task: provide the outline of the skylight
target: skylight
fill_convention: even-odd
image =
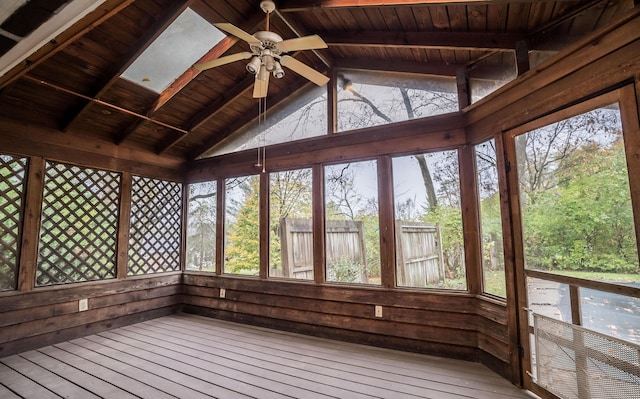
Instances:
[[[225,35],[193,10],[187,8],[136,60],[121,76],[140,85],[148,88],[158,93],[162,91],[220,41]]]

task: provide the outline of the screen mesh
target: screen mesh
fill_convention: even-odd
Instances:
[[[571,324],[534,313],[534,330],[537,361],[536,383],[562,398],[593,398],[640,399],[640,346]]]

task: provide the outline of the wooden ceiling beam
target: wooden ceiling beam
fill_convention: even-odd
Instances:
[[[525,35],[515,34],[481,33],[477,32],[400,32],[378,31],[367,31],[363,32],[326,32],[319,34],[330,47],[335,46],[347,47],[408,48],[439,49],[451,48],[461,50],[488,50],[513,51],[517,42],[526,39]]]
[[[179,77],[166,89],[161,94],[155,103],[148,109],[147,116],[151,117],[171,99],[199,75],[200,71],[192,66]],[[194,63],[194,65],[201,63],[210,61],[218,58],[236,44],[239,39],[230,36],[226,36],[207,53]],[[135,131],[144,121],[138,120],[133,123],[118,136],[115,140],[116,144],[120,144],[133,134]],[[264,15],[257,14],[251,20],[241,26],[239,26],[245,30],[253,31],[261,25]]]
[[[204,108],[196,114],[188,121],[184,124],[189,132],[198,128],[225,109],[225,107],[247,93],[253,86],[255,78],[253,75],[249,75],[224,95],[219,97],[208,106]],[[157,154],[162,154],[182,140],[188,134],[181,134],[173,132],[162,141],[157,148]]]
[[[432,5],[475,4],[479,3],[490,4],[523,3],[532,3],[536,0],[316,0],[312,1],[302,0],[284,0],[279,3],[278,8],[281,12],[295,12],[308,11],[320,8],[353,8],[360,7],[409,6]],[[542,0],[550,2],[555,0]],[[571,0],[558,0],[561,1],[573,1]]]
[[[389,60],[385,61],[366,59],[334,59],[334,69],[348,69],[391,72],[415,74],[420,74],[455,77],[458,69],[467,67],[463,64],[448,64],[441,62],[436,63],[430,62],[398,62]]]
[[[18,79],[27,73],[32,69],[68,46],[87,33],[124,9],[134,2],[134,0],[108,0],[75,24],[29,56],[26,61],[17,65],[8,72],[0,77],[0,88],[4,87]]]
[[[194,79],[196,78],[201,71],[192,66],[179,77],[166,89],[162,92],[156,104],[154,105],[153,112],[157,111],[160,108],[184,88]],[[210,61],[217,59],[237,43],[240,39],[230,36],[226,36],[206,54],[197,61],[194,65]],[[257,14],[248,21],[239,27],[245,31],[252,32],[261,27],[265,18],[263,13]]]
[[[183,0],[174,3],[161,15],[147,31],[145,35],[139,38],[135,44],[131,47],[131,51],[116,65],[114,65],[97,86],[98,88],[90,97],[97,98],[101,98],[120,78],[122,74],[146,49],[185,9],[189,7],[194,0]],[[71,115],[73,116],[68,116],[66,121],[62,124],[62,131],[68,131],[79,118],[85,110],[89,108],[92,102],[88,101]]]

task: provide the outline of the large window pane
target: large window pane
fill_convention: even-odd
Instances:
[[[502,231],[502,224],[496,158],[495,143],[493,139],[475,146],[476,161],[478,177],[477,179],[478,185],[480,215],[482,262],[484,281],[483,288],[485,292],[506,298],[506,290]]]
[[[259,239],[259,175],[253,175],[244,177],[228,178],[225,182],[225,218],[224,257],[223,272],[233,274],[258,275],[260,263]]]
[[[312,169],[300,169],[295,170],[271,173],[269,176],[270,180],[270,219],[269,238],[270,246],[269,277],[278,277],[313,280],[314,276],[313,269],[312,199]]]
[[[585,278],[614,282],[627,281],[640,281],[637,249],[620,115],[617,106],[611,106],[579,115],[535,130],[517,137],[516,143],[526,267]]]
[[[376,160],[325,166],[325,205],[326,277],[327,281],[350,283],[380,284],[379,220],[378,211],[377,167]]]
[[[113,172],[51,162],[47,162],[45,176],[38,258],[36,273],[36,285],[41,286],[115,278],[116,274],[116,251],[120,193],[120,174]]]
[[[393,168],[396,234],[396,273],[398,286],[458,289],[462,290],[466,289],[463,234],[460,201],[460,188],[457,150],[440,152],[393,158]]]
[[[337,99],[338,119],[338,131],[345,131],[446,113],[458,111],[457,91],[455,78],[415,76],[400,74],[373,72],[344,71],[339,74]]]
[[[215,272],[216,266],[216,217],[217,195],[217,185],[216,181],[209,181],[200,183],[190,184],[188,196],[187,235],[187,246],[186,269],[191,270]]]
[[[267,109],[264,113],[264,119],[258,120],[258,107],[255,114],[256,121],[250,123],[228,138],[205,153],[202,157],[209,157],[249,149],[308,138],[327,134],[327,100],[326,87],[319,87],[314,85],[281,103],[276,107]]]

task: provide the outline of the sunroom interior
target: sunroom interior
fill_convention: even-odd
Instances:
[[[542,397],[635,397],[640,389],[640,265],[638,255],[640,223],[640,6],[633,0],[358,1],[354,0],[276,1],[273,11],[257,0],[11,0],[0,5],[0,368],[0,394],[24,397],[10,382],[19,354],[171,315],[190,316],[279,331],[481,364],[513,385]],[[290,45],[271,57],[255,49],[254,32],[271,33]]]

